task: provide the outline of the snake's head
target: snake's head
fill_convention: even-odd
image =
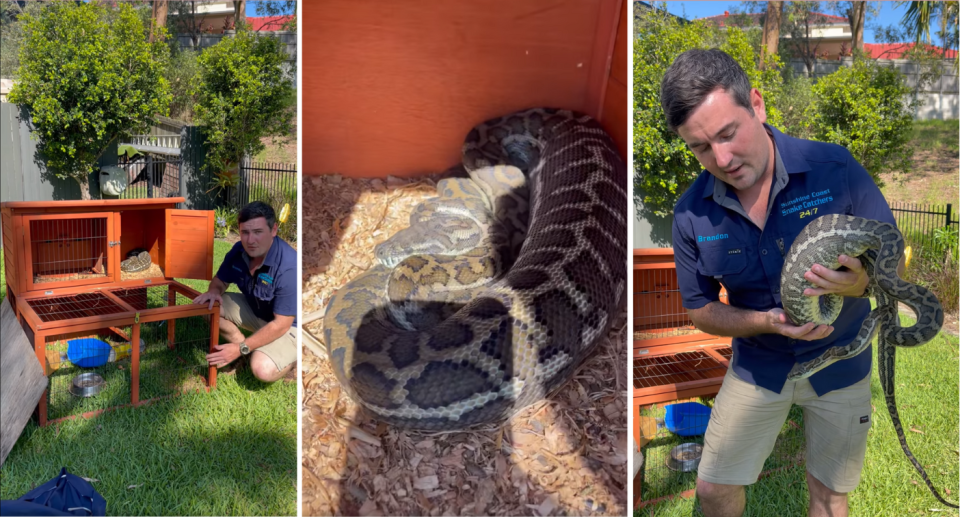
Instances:
[[[374,253],[377,262],[389,268],[395,267],[400,261],[398,255],[393,252],[393,247],[384,242],[375,246]]]

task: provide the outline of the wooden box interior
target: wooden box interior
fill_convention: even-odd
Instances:
[[[572,0],[560,3],[549,0],[487,0],[464,2],[421,0],[417,2],[332,0],[303,4],[302,108],[304,172],[311,175],[335,173],[353,177],[411,176],[441,172],[460,163],[460,152],[464,138],[473,126],[485,120],[531,107],[552,107],[580,111],[598,119],[615,140],[625,160],[630,146],[628,139],[627,54],[630,49],[627,13],[629,3],[622,0]]]

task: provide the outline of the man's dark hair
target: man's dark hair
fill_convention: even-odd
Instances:
[[[241,209],[238,216],[238,223],[244,223],[250,220],[261,217],[265,218],[268,227],[272,229],[276,222],[276,215],[274,210],[270,205],[260,201],[255,201],[248,204]]]
[[[687,121],[689,116],[702,102],[707,95],[719,88],[731,93],[737,105],[745,107],[753,116],[754,112],[750,102],[751,88],[748,77],[738,63],[726,53],[718,49],[691,49],[678,56],[670,66],[662,79],[660,92],[661,104],[669,129],[674,132]]]

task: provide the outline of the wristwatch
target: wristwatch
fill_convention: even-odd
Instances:
[[[246,345],[245,341],[240,343],[239,348],[242,355],[249,355],[250,351],[249,347]]]

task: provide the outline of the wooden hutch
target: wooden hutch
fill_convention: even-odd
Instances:
[[[30,202],[5,202],[0,204],[7,296],[24,330],[33,342],[37,358],[51,379],[51,387],[38,404],[40,425],[47,425],[50,391],[55,389],[54,377],[62,363],[71,374],[81,370],[70,364],[51,345],[70,339],[88,336],[118,338],[129,344],[142,343],[141,327],[153,323],[163,326],[165,348],[172,350],[179,337],[176,323],[186,324],[184,318],[199,317],[205,322],[203,341],[209,343],[203,353],[218,343],[219,305],[211,309],[191,302],[201,293],[175,279],[211,280],[213,275],[214,212],[176,209],[183,197],[155,199]],[[141,347],[129,346],[130,367],[119,366],[129,387],[129,404],[140,405],[140,385]],[[150,269],[136,273],[121,272],[120,264],[130,251],[138,249],[148,250],[152,264]],[[216,386],[216,368],[204,366],[208,370],[204,385],[209,390]],[[71,408],[90,408],[65,395]],[[106,407],[84,413],[84,417],[99,413]]]

